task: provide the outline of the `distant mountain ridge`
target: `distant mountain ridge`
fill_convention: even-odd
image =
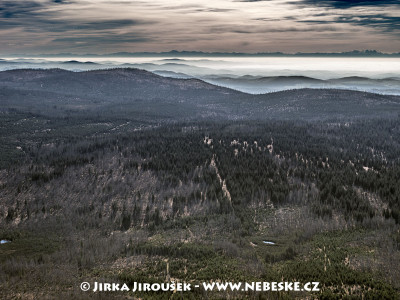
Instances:
[[[231,56],[235,57],[240,56],[246,57],[263,56],[283,56],[318,57],[400,57],[400,52],[394,53],[386,53],[375,50],[358,50],[339,52],[299,52],[295,53],[273,52],[244,53],[242,52],[214,52],[192,51],[184,51],[170,50],[172,51],[160,52],[118,52],[106,54],[96,54],[92,53],[80,54],[67,53],[49,54],[38,54],[34,55],[30,54],[19,54],[3,56],[6,57],[153,57],[164,56],[168,57],[172,56],[183,57],[216,57],[220,56],[222,57]]]

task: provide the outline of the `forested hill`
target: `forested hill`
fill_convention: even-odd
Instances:
[[[293,90],[261,95],[251,95],[215,86],[196,79],[172,79],[135,69],[115,69],[85,72],[71,72],[63,70],[14,70],[0,73],[0,242],[0,299],[119,299],[123,298],[170,299],[398,299],[400,294],[400,121],[399,115],[400,98],[345,90],[311,89]],[[84,292],[79,288],[82,282],[126,283],[132,287],[134,282],[162,283],[171,280],[178,282],[320,282],[320,292],[203,291],[195,289],[189,293],[161,292]]]
[[[260,95],[251,95],[206,83],[197,79],[178,79],[163,77],[143,70],[133,69],[115,69],[78,72],[73,72],[60,69],[40,70],[22,69],[0,72],[0,103],[3,110],[13,109],[49,117],[89,115],[94,112],[96,116],[125,118],[129,119],[141,117],[152,121],[175,120],[217,119],[291,119],[295,118],[308,119],[323,119],[365,117],[397,117],[400,110],[400,96],[380,95],[354,91],[327,89],[310,89],[292,90]]]
[[[28,90],[46,92],[92,98],[109,102],[129,101],[141,99],[150,100],[172,100],[176,101],[185,100],[201,100],[201,98],[207,98],[214,101],[218,98],[226,98],[226,95],[240,95],[241,93],[226,88],[222,88],[209,84],[197,79],[186,79],[182,80],[164,77],[155,74],[144,70],[134,69],[118,69],[100,70],[81,72],[74,72],[60,69],[40,70],[23,69],[0,72],[0,83],[2,87],[8,87],[23,90]]]

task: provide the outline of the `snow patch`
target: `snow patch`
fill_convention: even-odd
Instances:
[[[263,241],[264,244],[273,245],[275,245],[275,243],[271,241]]]

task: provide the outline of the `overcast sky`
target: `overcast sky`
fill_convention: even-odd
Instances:
[[[164,0],[141,1],[123,0],[110,1],[96,0],[52,0],[33,1],[25,0],[4,1],[0,0],[0,54],[11,54],[20,53],[31,54],[69,52],[78,54],[89,53],[99,54],[123,51],[134,52],[149,51],[154,52],[175,50],[190,50],[232,52],[269,52],[278,51],[290,53],[297,52],[337,52],[353,50],[374,49],[385,52],[400,52],[400,0],[231,0]]]

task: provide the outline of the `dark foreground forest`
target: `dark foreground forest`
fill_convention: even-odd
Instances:
[[[127,69],[76,73],[59,70],[23,70],[0,72],[0,239],[10,241],[0,245],[0,299],[136,299],[294,299],[398,299],[400,294],[400,97],[336,90],[296,90],[264,95],[249,95],[210,85],[200,81],[163,78],[147,72]],[[320,292],[206,292],[201,289],[183,293],[163,292],[121,292],[98,293],[81,291],[79,286],[82,281],[132,283],[137,282],[232,282],[281,281],[320,282]]]

